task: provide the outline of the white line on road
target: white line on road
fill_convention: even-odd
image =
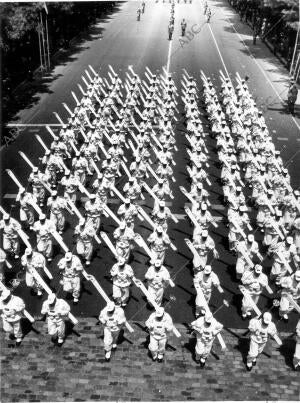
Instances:
[[[170,40],[169,47],[168,56],[167,65],[166,69],[169,74],[170,65],[171,61],[171,53],[173,40]]]
[[[207,24],[208,26],[210,31],[215,44],[220,57],[222,63],[225,71],[228,77],[229,79],[230,77],[227,69],[223,58],[220,50],[215,37],[213,33],[212,29],[209,23]]]
[[[7,127],[40,127],[44,127],[48,126],[56,127],[60,127],[63,125],[59,124],[55,124],[37,123],[28,124],[26,123],[22,124],[20,123],[16,124],[12,123],[10,123],[5,126]]]
[[[284,137],[277,137],[277,140],[282,141],[288,141],[288,138]]]

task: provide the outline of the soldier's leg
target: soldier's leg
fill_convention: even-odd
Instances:
[[[57,336],[57,331],[58,333],[57,327],[55,322],[52,318],[48,317],[47,325],[48,327],[48,333],[52,338],[53,341]]]
[[[8,341],[10,337],[11,334],[12,336],[14,331],[12,323],[9,322],[3,318],[3,329],[6,334],[6,337]]]
[[[15,256],[15,258],[16,260],[19,256],[20,247],[20,243],[18,238],[13,238],[12,241],[12,249]]]
[[[121,296],[122,296],[120,287],[117,286],[113,284],[113,298],[116,304],[120,306],[121,304]]]
[[[57,324],[57,328],[58,342],[60,344],[62,344],[64,340],[65,336],[65,322],[64,320],[60,320]]]
[[[164,289],[162,286],[161,288],[157,289],[156,292],[156,298],[155,300],[158,305],[161,305],[163,297]]]
[[[14,335],[16,339],[16,342],[19,343],[21,342],[23,335],[21,327],[21,321],[19,320],[15,322],[13,322],[13,329]]]
[[[3,247],[4,251],[11,253],[12,253],[12,247],[11,240],[4,236],[3,239]]]
[[[52,261],[53,247],[52,239],[48,239],[45,243],[45,257],[46,257],[48,262]]]
[[[259,347],[258,343],[257,343],[252,340],[250,340],[249,353],[248,351],[247,360],[247,369],[251,370],[253,363],[255,363],[258,356]]]
[[[166,344],[167,342],[167,338],[163,338],[158,341],[158,357],[157,355],[158,360],[162,360],[165,353]]]
[[[112,333],[106,326],[104,329],[104,341],[105,359],[108,360],[109,360],[111,356],[111,352],[113,345],[113,338]]]
[[[158,355],[158,342],[154,337],[150,335],[150,340],[149,345],[148,347],[152,355],[153,360],[156,360]]]
[[[63,214],[61,213],[57,215],[57,229],[60,234],[62,234],[63,231],[65,226],[65,218]]]
[[[293,358],[293,363],[295,370],[300,370],[300,342],[297,342],[296,345],[295,352]]]
[[[80,293],[80,277],[78,276],[72,279],[72,285],[73,291],[72,289],[72,294],[74,301],[74,303],[77,303],[79,299]]]

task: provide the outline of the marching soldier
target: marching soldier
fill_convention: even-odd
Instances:
[[[283,241],[276,244],[272,244],[269,249],[269,253],[273,254],[274,261],[272,267],[270,275],[270,279],[278,285],[281,278],[285,276],[288,271],[288,269],[293,257],[294,265],[295,263],[296,267],[300,260],[297,254],[296,246],[293,243],[293,238],[289,236]]]
[[[153,221],[157,226],[161,226],[162,227],[164,232],[166,232],[168,228],[167,220],[171,217],[171,213],[170,209],[166,206],[165,201],[160,201],[159,204],[158,208],[154,208],[151,214]]]
[[[45,189],[44,184],[49,185],[50,176],[39,171],[38,167],[34,167],[28,179],[28,182],[32,185],[33,193],[33,194],[36,198],[38,202],[41,207],[44,205],[45,191]]]
[[[64,257],[60,259],[57,264],[60,271],[63,277],[62,282],[64,292],[72,293],[73,299],[74,304],[77,304],[79,300],[81,287],[80,276],[81,271],[82,272],[83,268],[82,264],[78,256],[74,255],[70,252],[66,252]]]
[[[199,316],[203,308],[203,295],[208,305],[210,300],[212,291],[212,287],[216,287],[220,293],[224,294],[224,291],[220,284],[219,278],[212,270],[211,265],[205,266],[203,271],[199,271],[194,277],[193,281],[197,294],[195,304],[196,302],[196,307],[195,314],[196,318]],[[201,289],[202,293],[198,292],[198,289]]]
[[[195,358],[196,362],[200,364],[202,368],[204,367],[206,360],[210,353],[214,340],[218,333],[220,333],[224,326],[216,320],[210,312],[206,312],[205,316],[200,317],[191,323],[191,325],[196,335]]]
[[[50,220],[46,219],[45,213],[39,216],[39,221],[36,221],[33,227],[33,231],[36,232],[37,242],[37,250],[44,255],[48,262],[52,262],[53,247],[52,234],[55,230],[55,224]]]
[[[148,283],[148,291],[151,296],[157,305],[161,305],[163,297],[164,289],[169,285],[174,286],[174,283],[170,280],[170,275],[166,267],[161,264],[161,261],[155,261],[148,269],[145,275],[145,277]]]
[[[94,228],[91,224],[87,224],[85,219],[83,218],[75,228],[74,233],[76,237],[76,250],[78,255],[85,259],[85,263],[88,267],[90,265],[91,259],[93,252],[93,240],[96,234],[96,230]]]
[[[262,353],[270,336],[277,339],[276,341],[282,344],[280,340],[277,335],[277,330],[275,325],[272,321],[272,316],[269,312],[265,312],[261,319],[257,318],[254,318],[250,320],[248,328],[250,332],[250,347],[248,353],[246,366],[248,371],[251,371],[252,367],[256,364],[257,357]]]
[[[2,292],[0,299],[0,308],[3,324],[3,329],[7,336],[8,341],[11,335],[16,339],[16,344],[18,347],[21,343],[23,337],[23,333],[21,327],[21,320],[25,308],[25,304],[23,300],[19,297],[12,295],[10,290],[4,289]]]
[[[282,212],[279,209],[275,210],[275,216],[269,216],[265,218],[264,227],[264,234],[263,245],[271,247],[271,245],[277,244],[279,239],[280,233],[279,235],[278,229],[282,231],[285,235],[285,230],[283,226]]]
[[[129,298],[129,290],[132,283],[132,279],[134,275],[133,270],[129,264],[126,264],[125,258],[119,258],[119,261],[115,264],[113,266],[110,272],[113,282],[113,297],[117,305],[126,306]]]
[[[300,270],[298,270],[291,275],[281,278],[279,283],[282,288],[281,293],[281,297],[279,309],[279,314],[284,320],[288,321],[288,313],[294,309],[294,306],[290,304],[289,300],[288,300],[287,296],[290,295],[296,303],[300,298]]]
[[[88,200],[85,204],[86,226],[92,225],[96,232],[99,230],[100,226],[101,218],[101,214],[103,209],[103,205],[99,199],[95,194],[91,194],[90,196],[90,200]]]
[[[47,207],[50,208],[50,219],[55,226],[59,234],[62,234],[65,226],[65,217],[63,211],[63,210],[67,208],[67,203],[65,198],[57,196],[57,192],[56,190],[51,192],[51,197],[48,198],[47,203]]]
[[[138,211],[135,205],[131,203],[130,199],[125,199],[124,203],[120,206],[117,212],[118,215],[120,216],[121,220],[125,222],[127,227],[131,228],[132,230],[134,229],[135,217],[137,216],[138,212]]]
[[[47,315],[47,319],[48,333],[54,343],[57,338],[57,343],[60,347],[63,343],[65,338],[65,322],[67,319],[70,312],[70,307],[68,303],[62,299],[58,299],[54,293],[48,295],[48,299],[44,301],[41,311],[42,315]]]
[[[74,176],[79,180],[82,185],[85,185],[86,179],[86,174],[91,175],[92,175],[92,173],[89,168],[87,159],[80,153],[78,152],[72,161],[72,168],[74,172]]]
[[[133,242],[135,235],[135,234],[131,227],[126,225],[125,221],[121,222],[119,226],[114,232],[113,236],[116,242],[116,251],[119,258],[124,258],[126,262],[128,262],[130,255],[130,253],[133,248]]]
[[[105,360],[110,361],[111,356],[111,352],[117,348],[117,342],[120,331],[123,328],[126,321],[124,310],[120,306],[116,306],[113,302],[109,302],[105,308],[101,310],[99,317],[99,321],[104,325],[104,340]]]
[[[268,277],[262,273],[262,265],[255,265],[254,270],[249,270],[244,273],[241,279],[244,288],[250,296],[254,303],[257,305],[260,296],[264,288],[268,288]],[[247,297],[248,296],[244,296],[242,302],[242,316],[245,320],[246,316],[251,317],[252,305]]]
[[[149,330],[150,334],[150,338],[149,349],[151,353],[153,361],[163,362],[167,340],[168,334],[172,331],[173,327],[173,322],[171,316],[165,312],[164,308],[160,307],[154,312],[153,312],[145,323],[146,326]]]
[[[215,243],[212,238],[208,235],[208,231],[207,230],[203,230],[203,231],[196,234],[196,236],[194,232],[193,241],[193,245],[195,248],[199,256],[198,264],[197,267],[197,271],[202,269],[206,266],[209,252],[212,251],[213,253],[214,258],[216,259],[220,256],[215,248]]]
[[[249,218],[246,212],[248,207],[244,206],[240,206],[238,212],[234,212],[229,218],[228,216],[229,224],[229,233],[228,237],[229,241],[229,249],[232,251],[236,252],[237,243],[241,241],[244,237],[244,231],[249,224]]]
[[[157,226],[149,237],[148,241],[153,258],[153,260],[157,261],[157,260],[161,262],[161,264],[164,262],[166,249],[168,248],[171,242],[169,236],[164,232],[162,227],[161,226]]]
[[[19,236],[18,231],[22,229],[21,228],[20,224],[15,220],[8,214],[4,213],[3,218],[0,222],[0,229],[2,233],[3,239],[3,247],[4,251],[14,255],[14,258],[17,259],[19,258],[19,253],[20,247]]]
[[[251,268],[250,262],[251,263],[254,256],[257,256],[261,261],[262,257],[259,252],[258,244],[255,240],[253,235],[249,234],[246,241],[246,239],[237,243],[237,255],[236,272],[236,276],[239,281],[243,274]]]
[[[61,180],[60,184],[64,187],[64,196],[67,200],[70,199],[74,204],[76,201],[77,195],[77,191],[80,183],[77,177],[75,177],[68,169],[66,172],[65,170],[65,175]]]
[[[26,249],[24,254],[21,258],[21,264],[26,271],[25,281],[27,286],[31,288],[38,296],[41,296],[43,288],[41,284],[37,281],[35,277],[32,269],[35,269],[38,274],[42,277],[43,273],[42,274],[43,270],[46,265],[45,257],[40,253],[31,249],[27,248]]]
[[[20,205],[20,221],[29,225],[29,228],[32,229],[35,221],[34,208],[32,207],[32,203],[37,203],[37,199],[36,198],[32,193],[28,192],[23,188],[21,188],[15,201],[19,201]]]
[[[137,203],[141,198],[141,187],[136,178],[132,177],[130,177],[129,180],[130,181],[126,183],[123,189],[124,194],[126,199],[129,199],[132,204],[136,205]]]

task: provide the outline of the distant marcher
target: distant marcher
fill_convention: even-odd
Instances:
[[[291,80],[290,85],[288,92],[287,98],[288,110],[293,116],[294,114],[294,110],[295,104],[297,100],[298,93],[298,89],[296,84],[294,80]]]

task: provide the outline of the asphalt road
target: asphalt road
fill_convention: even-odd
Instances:
[[[43,151],[33,135],[39,134],[48,146],[52,139],[43,125],[58,123],[53,114],[55,110],[64,120],[68,116],[61,102],[66,102],[72,110],[75,106],[71,90],[79,96],[78,81],[84,87],[81,76],[90,63],[102,75],[107,76],[107,67],[110,63],[123,79],[130,64],[137,73],[143,74],[146,65],[154,72],[168,65],[170,72],[174,73],[175,82],[179,90],[183,67],[198,80],[201,89],[200,70],[212,77],[216,86],[220,86],[219,69],[233,78],[238,70],[241,76],[250,75],[249,86],[264,114],[277,149],[281,150],[282,156],[287,163],[292,179],[292,185],[296,188],[300,186],[299,170],[300,166],[300,117],[293,118],[286,114],[283,103],[287,90],[287,73],[264,45],[260,43],[254,47],[252,43],[250,28],[239,22],[239,18],[224,1],[209,1],[213,16],[209,26],[205,21],[202,2],[194,0],[192,4],[175,4],[175,30],[172,42],[167,39],[167,30],[170,8],[170,3],[149,1],[139,23],[135,18],[139,2],[120,3],[117,11],[91,28],[89,35],[77,45],[46,79],[48,84],[39,87],[32,103],[18,114],[11,124],[25,124],[15,142],[1,149],[2,169],[11,168],[22,183],[26,183],[30,170],[17,154],[18,149],[24,151],[36,165]],[[234,257],[227,252],[227,229],[223,223],[227,213],[222,203],[222,191],[217,180],[220,173],[215,165],[216,159],[213,142],[209,140],[208,144],[211,167],[209,171],[213,185],[210,189],[210,200],[214,207],[213,215],[220,217],[219,228],[211,232],[220,254],[220,260],[212,262],[213,269],[219,276],[231,306],[218,311],[216,316],[226,327],[244,328],[248,325],[239,318],[240,298],[234,276]],[[170,225],[169,233],[178,249],[178,253],[169,252],[165,261],[176,283],[176,288],[166,290],[167,308],[176,322],[189,322],[193,319],[194,293],[191,271],[191,255],[184,243],[184,238],[191,236],[192,228],[185,218],[181,217],[178,225]],[[186,200],[179,190],[180,185],[189,188],[186,166],[188,159],[183,123],[179,120],[176,129],[178,151],[175,155],[174,177],[178,180],[173,186],[174,200],[170,208],[174,214],[183,214]],[[114,262],[110,252],[105,246],[100,246],[88,271],[96,276],[107,292],[111,294],[112,286],[107,273]],[[78,306],[72,307],[72,312],[77,316],[95,316],[105,304],[91,284],[84,282],[81,300]],[[144,320],[149,313],[140,291],[133,286],[131,299],[126,309],[127,319]],[[14,200],[12,195],[16,193],[16,187],[7,175],[2,173],[2,191],[3,205],[9,210]],[[38,312],[43,302],[31,296],[22,282],[15,292],[25,298],[30,312]],[[147,258],[142,250],[137,249],[132,263],[136,276],[142,279],[146,270]],[[68,224],[63,238],[67,244],[72,249],[72,229],[75,219],[68,214]],[[212,298],[211,308],[214,312],[222,303],[222,299],[216,290]],[[292,315],[288,325],[278,322],[279,330],[289,330],[295,327],[296,315]],[[270,308],[272,301],[266,296],[261,297],[259,304],[261,309]],[[186,38],[181,38],[180,21],[184,17],[188,24]],[[115,225],[104,218],[104,230],[111,236]],[[57,254],[50,267],[53,273],[57,273],[56,262],[63,254],[57,248]],[[151,231],[142,222],[137,229],[145,238]],[[20,269],[18,263],[8,276],[13,277]],[[146,208],[149,212],[152,205],[151,199],[146,199]],[[51,284],[58,290],[58,274]],[[266,261],[265,266],[268,272],[271,262]],[[118,185],[119,190],[125,182],[123,178]],[[112,201],[112,210],[117,208],[116,202]],[[183,105],[179,102],[178,106],[181,112]],[[18,213],[13,207],[12,214]]]

